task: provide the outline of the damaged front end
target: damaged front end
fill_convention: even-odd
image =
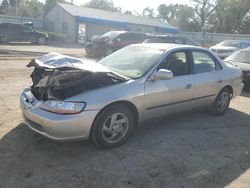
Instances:
[[[116,84],[124,82],[128,80],[127,78],[117,74],[113,72],[104,66],[98,63],[86,61],[76,58],[55,53],[51,53],[32,60],[26,67],[35,67],[35,68],[31,75],[32,81],[31,91],[37,100],[41,100],[45,101],[50,100],[58,100],[62,101],[68,98],[86,91],[95,89]]]

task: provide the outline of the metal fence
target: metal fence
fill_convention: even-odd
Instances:
[[[40,29],[44,29],[44,23],[43,19],[37,19],[29,17],[25,17],[13,16],[9,16],[0,14],[0,22],[4,22],[17,23],[22,23],[20,24],[27,22],[33,22],[34,25],[32,25],[36,28]]]
[[[184,36],[188,38],[192,39],[198,42],[204,46],[208,47],[215,44],[220,42],[224,40],[245,40],[250,42],[250,35],[237,34],[233,34],[217,33],[211,33],[205,32],[207,33],[197,32],[182,32],[178,35]]]

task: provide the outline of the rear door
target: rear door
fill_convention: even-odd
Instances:
[[[218,61],[208,52],[199,50],[191,50],[191,56],[193,60],[193,67],[192,69],[195,77],[195,85],[194,102],[194,106],[198,107],[204,105],[211,104],[219,92],[222,86],[223,82],[222,73],[222,68]]]
[[[173,113],[186,110],[192,108],[192,101],[194,93],[194,75],[191,74],[190,69],[191,69],[190,64],[191,63],[187,52],[185,51],[176,51],[167,56],[165,59],[155,71],[162,69],[167,69],[172,71],[174,76],[171,80],[159,80],[151,81],[149,80],[145,82],[145,111],[144,115],[145,119],[149,119],[155,117]]]

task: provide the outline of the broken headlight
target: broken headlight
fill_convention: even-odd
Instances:
[[[82,112],[86,106],[86,103],[76,102],[72,102],[56,101],[50,100],[45,102],[40,105],[40,108],[47,111],[60,114],[76,114]]]

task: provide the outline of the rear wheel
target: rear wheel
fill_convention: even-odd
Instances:
[[[210,107],[210,112],[214,115],[220,115],[224,114],[227,110],[230,103],[231,95],[231,94],[228,88],[223,88],[225,89],[222,89],[216,98],[216,99],[212,105]]]
[[[115,104],[113,105],[108,107],[101,112],[97,117],[94,123],[91,133],[91,138],[94,143],[98,146],[102,148],[112,148],[120,145],[126,142],[134,127],[134,117],[130,109],[126,106],[122,104]]]

